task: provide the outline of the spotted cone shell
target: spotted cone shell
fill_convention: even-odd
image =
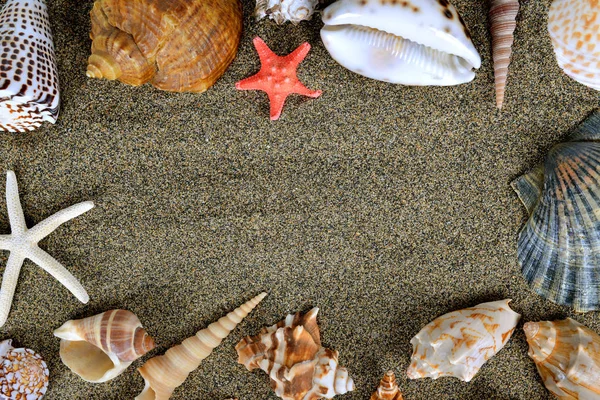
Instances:
[[[555,0],[550,7],[548,18],[548,30],[551,38],[558,64],[567,75],[579,82],[596,90],[600,90],[600,5],[599,0]]]
[[[529,347],[529,355],[536,364],[539,373],[547,389],[560,399],[579,400],[600,400],[600,336],[585,326],[572,319],[568,318],[566,320],[558,321],[529,322],[523,325]]]
[[[268,373],[276,395],[285,400],[315,400],[324,398],[330,399],[339,394],[344,394],[354,389],[354,384],[346,369],[338,365],[338,352],[322,347],[317,319],[318,307],[305,314],[288,315],[282,322],[267,328],[263,328],[257,336],[244,338],[237,344],[238,362],[245,365],[248,370],[259,368]]]
[[[600,309],[600,174],[600,112],[596,111],[570,134],[565,142],[555,145],[548,153],[543,164],[514,181],[512,185],[530,214],[518,237],[518,259],[525,277],[534,291],[553,302],[572,307],[579,313]]]
[[[402,394],[400,391],[393,371],[387,371],[383,378],[381,380],[378,388],[371,396],[370,400],[403,400]]]
[[[46,392],[48,387],[49,377],[49,371],[45,362],[40,355],[30,349],[24,348],[13,348],[12,341],[11,339],[0,342],[0,399],[14,399],[33,400],[42,399]]]
[[[59,113],[59,104],[60,100],[57,68],[55,60],[54,46],[51,32],[46,4],[44,0],[8,0],[0,12],[0,21],[1,55],[2,65],[0,69],[0,130],[12,132],[24,132],[36,129],[45,121],[55,123]]]
[[[485,362],[501,350],[510,338],[521,316],[511,310],[508,304],[511,300],[502,300],[482,304],[461,310],[452,312],[439,317],[424,327],[411,341],[413,348],[413,353],[407,374],[410,379],[415,379],[428,377],[434,379],[446,376],[452,376],[464,381],[469,382],[476,374]]]
[[[124,83],[135,86],[150,82],[159,89],[178,92],[203,92],[213,85],[225,71],[236,55],[242,29],[242,17],[241,6],[238,0],[97,0],[91,12],[91,22],[92,54],[88,60],[87,77],[94,78],[117,79]]]

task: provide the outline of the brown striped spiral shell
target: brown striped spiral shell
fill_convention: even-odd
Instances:
[[[86,381],[95,382],[104,382],[113,378],[121,373],[135,360],[154,348],[155,344],[153,340],[142,327],[141,323],[136,315],[126,310],[112,310],[85,319],[68,321],[55,331],[54,335],[62,339],[60,353],[62,361],[72,370]]]
[[[386,372],[384,376],[381,380],[378,388],[371,396],[370,400],[403,400],[403,396],[399,389],[394,372],[390,370]]]
[[[513,42],[514,42],[514,31],[516,27],[516,19],[519,8],[519,0],[491,0],[490,15],[492,42],[492,49],[494,64],[496,99],[497,108],[501,109],[503,104],[506,84]]]

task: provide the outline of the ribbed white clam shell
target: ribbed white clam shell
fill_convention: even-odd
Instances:
[[[471,81],[475,75],[472,69],[481,67],[481,59],[471,41],[470,36],[456,9],[445,0],[414,0],[410,1],[390,0],[340,0],[323,10],[323,21],[325,25],[321,31],[321,36],[327,49],[335,60],[345,67],[364,76],[384,81],[409,85],[453,85]]]

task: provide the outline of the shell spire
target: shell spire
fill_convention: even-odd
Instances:
[[[399,389],[394,372],[390,370],[386,372],[384,376],[381,380],[377,391],[372,394],[370,400],[403,400],[403,396]]]
[[[195,336],[185,339],[182,343],[171,348],[163,355],[151,358],[138,370],[144,379],[146,384],[144,390],[134,399],[139,400],[168,400],[175,388],[182,384],[190,373],[197,368],[203,360],[211,354],[212,350],[218,346],[222,341],[258,304],[268,294],[263,292],[201,331],[197,332]]]
[[[46,3],[41,0],[8,0],[0,12],[0,35],[2,39],[1,49],[2,68],[0,74],[0,130],[12,132],[22,132],[31,131],[41,126],[44,121],[55,123],[58,117],[60,100],[57,69],[53,42]]]
[[[492,41],[492,49],[494,65],[496,100],[497,109],[501,109],[503,104],[506,84],[513,42],[514,42],[514,31],[516,27],[516,19],[519,9],[519,0],[491,0],[491,4],[489,16],[490,18]]]

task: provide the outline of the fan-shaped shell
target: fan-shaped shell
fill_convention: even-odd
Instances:
[[[600,172],[600,114],[597,110],[586,121],[573,131],[566,142],[555,145],[548,153],[543,164],[511,184],[529,211],[529,217],[518,235],[518,259],[526,280],[537,293],[556,303],[573,307],[577,312],[585,312],[600,308]]]
[[[0,130],[12,132],[23,132],[37,129],[44,121],[55,123],[59,113],[59,98],[58,75],[55,60],[54,47],[46,4],[41,0],[8,0],[0,12],[0,58],[2,62],[0,69]]]
[[[596,400],[600,399],[600,336],[588,328],[574,320],[567,318],[566,320],[558,321],[528,322],[523,326],[529,345],[529,355],[535,362],[539,373],[547,389],[559,398],[575,400],[579,399]]]
[[[548,30],[551,38],[558,64],[567,75],[579,82],[600,91],[600,34],[600,7],[597,0],[555,0],[551,5],[548,17]]]
[[[242,27],[241,5],[238,0],[97,0],[91,13],[92,29],[92,54],[89,59],[87,75],[93,78],[117,79],[131,85],[140,85],[149,81],[156,87],[162,90],[200,92],[207,90],[225,71],[234,58],[238,48]]]
[[[325,25],[321,31],[323,43],[333,58],[344,67],[363,76],[388,82],[409,85],[454,85],[471,81],[475,75],[472,68],[480,68],[481,59],[471,40],[470,35],[456,9],[446,0],[413,0],[409,1],[381,0],[339,0],[323,10],[323,21]]]
[[[94,316],[79,320],[70,320],[54,331],[54,335],[61,338],[60,351],[61,360],[75,373],[85,380],[96,383],[108,381],[119,375],[135,360],[154,348],[155,346],[153,339],[147,334],[137,316],[129,311],[125,310],[112,310]]]
[[[452,312],[439,317],[424,327],[411,341],[413,348],[413,354],[407,374],[410,379],[415,379],[427,377],[434,379],[445,376],[453,376],[464,381],[469,382],[475,375],[486,361],[502,349],[510,338],[521,316],[511,310],[508,304],[510,299],[480,304],[476,306]]]
[[[42,399],[47,390],[49,378],[49,372],[46,364],[42,357],[31,349],[23,348],[13,348],[11,339],[0,342],[0,398],[5,399],[20,399],[35,400]]]
[[[318,307],[303,315],[299,313],[294,315],[290,314],[282,321],[277,324],[267,328],[263,328],[257,336],[244,338],[237,344],[238,362],[245,365],[248,370],[259,368],[268,373],[276,395],[285,400],[315,400],[323,398],[331,399],[338,394],[343,394],[354,389],[354,384],[345,368],[338,366],[338,352],[325,348],[321,346],[319,329],[317,323]]]
[[[296,25],[302,21],[311,19],[314,13],[318,0],[257,0],[254,14],[257,20],[267,17],[267,16],[278,24],[283,24],[288,21],[295,25]]]

